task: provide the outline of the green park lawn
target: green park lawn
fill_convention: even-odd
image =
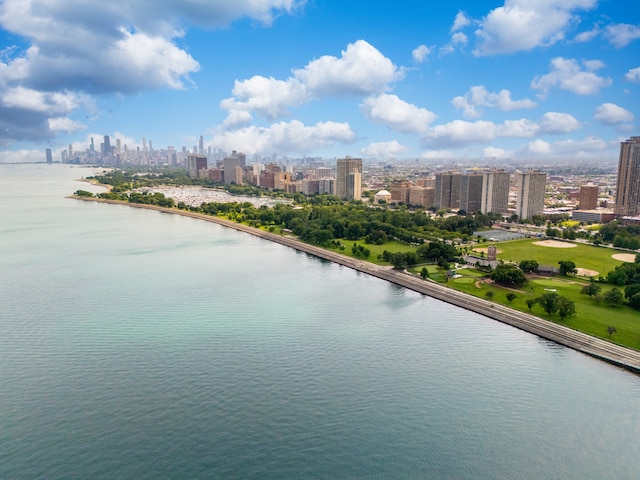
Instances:
[[[507,262],[519,262],[523,260],[535,260],[541,265],[550,265],[558,268],[558,262],[562,260],[569,260],[574,262],[577,268],[583,268],[599,272],[598,276],[606,277],[607,273],[623,262],[613,259],[612,255],[619,253],[629,253],[613,249],[584,244],[571,244],[575,247],[567,248],[558,248],[536,245],[539,239],[512,240],[496,244],[499,252],[498,258]]]
[[[528,312],[545,319],[597,337],[605,339],[640,351],[640,313],[627,306],[611,307],[597,301],[579,293],[581,289],[588,282],[578,277],[531,277],[524,286],[514,291],[517,296],[512,302],[508,302],[506,295],[512,290],[478,280],[477,273],[474,269],[465,269],[457,271],[462,277],[448,280],[447,286],[481,298],[487,298],[486,293],[491,290],[493,294],[492,301],[523,312]],[[548,316],[539,305],[535,305],[530,312],[526,304],[526,299],[539,297],[551,291],[555,291],[560,295],[574,301],[576,306],[576,315],[562,320],[558,314]],[[610,290],[613,286],[598,283],[602,288],[601,295]],[[617,332],[609,336],[607,330],[609,326],[615,327]]]
[[[415,251],[416,247],[397,241],[388,241],[381,245],[372,244],[368,244],[362,240],[351,240],[339,239],[345,247],[343,251],[333,247],[328,248],[328,249],[353,258],[362,258],[365,260],[378,265],[389,265],[389,262],[387,262],[378,257],[386,250],[393,253],[402,252],[402,253]],[[352,253],[352,247],[354,243],[365,248],[370,250],[370,255],[368,258],[358,257]]]

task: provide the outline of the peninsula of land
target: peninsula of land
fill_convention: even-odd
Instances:
[[[293,237],[269,232],[221,218],[200,213],[153,205],[132,203],[121,201],[79,196],[68,197],[80,200],[113,204],[146,209],[185,216],[214,223],[256,236],[356,270],[465,309],[472,311],[550,340],[640,374],[640,351],[632,350],[549,321],[448,288],[435,282],[423,279],[410,274],[347,256],[305,243]]]

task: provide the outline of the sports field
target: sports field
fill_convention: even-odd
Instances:
[[[623,262],[612,257],[614,255],[628,252],[584,244],[534,239],[525,239],[497,243],[498,258],[504,261],[519,262],[523,260],[536,260],[539,265],[547,265],[558,267],[558,261],[569,260],[574,262],[577,268],[598,272],[597,276],[606,277],[607,273]]]

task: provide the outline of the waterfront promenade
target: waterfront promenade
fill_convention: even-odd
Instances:
[[[190,217],[211,222],[259,237],[336,263],[396,284],[420,293],[480,314],[542,337],[630,370],[640,374],[640,352],[573,330],[567,327],[454,290],[432,281],[422,279],[413,275],[350,257],[299,241],[294,237],[272,233],[228,220],[204,214],[171,208],[86,197],[70,196],[75,199],[147,209]]]

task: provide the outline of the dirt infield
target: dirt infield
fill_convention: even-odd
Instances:
[[[558,248],[572,248],[576,247],[576,244],[558,241],[556,240],[545,240],[541,241],[534,242],[531,244],[545,247]]]
[[[596,276],[600,273],[599,272],[592,270],[581,268],[577,268],[577,274],[578,276],[582,276],[591,277]]]
[[[474,248],[473,250],[474,252],[483,253],[488,253],[488,248],[486,247],[481,247],[477,248]],[[502,253],[502,250],[498,249],[496,251],[497,255],[498,254]]]
[[[616,254],[612,255],[612,258],[623,262],[632,263],[635,261],[635,254],[627,253],[623,253],[621,254]]]

